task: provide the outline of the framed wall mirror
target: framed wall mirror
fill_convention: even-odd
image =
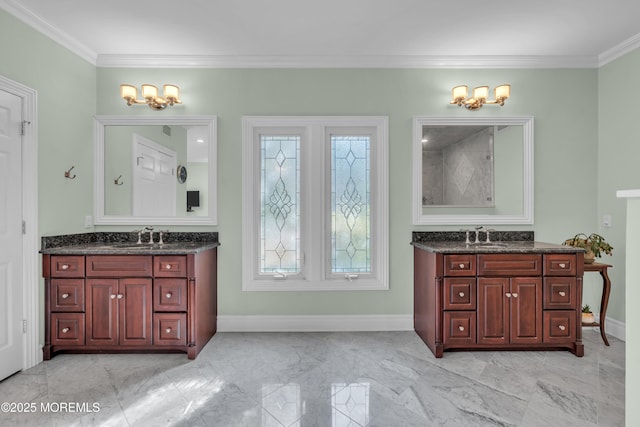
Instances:
[[[95,116],[94,174],[94,224],[99,225],[217,225],[217,116],[175,116],[163,117]]]
[[[446,225],[533,224],[534,204],[534,157],[533,116],[507,117],[450,117],[416,116],[413,121],[413,174],[412,197],[413,223],[417,225]]]

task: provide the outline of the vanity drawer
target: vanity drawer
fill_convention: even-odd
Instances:
[[[186,256],[180,255],[174,256],[168,255],[154,256],[154,277],[187,277],[187,269]]]
[[[576,308],[576,277],[545,277],[543,287],[543,309],[567,309],[571,310]]]
[[[80,346],[85,344],[85,315],[82,313],[53,313],[51,316],[51,345],[76,345]]]
[[[545,310],[543,316],[543,343],[570,343],[575,341],[576,319],[576,311],[572,310]]]
[[[542,274],[542,254],[480,254],[478,257],[478,275],[485,276],[538,276]]]
[[[51,258],[51,276],[64,278],[75,277],[84,277],[85,271],[85,261],[84,256],[63,256],[53,255]]]
[[[450,254],[444,256],[444,268],[445,276],[476,276],[476,256],[473,254]]]
[[[51,279],[51,286],[50,309],[53,312],[80,312],[84,311],[85,304],[84,291],[84,279]]]
[[[444,316],[443,341],[445,346],[449,347],[462,346],[466,346],[476,343],[476,312],[470,311],[463,311],[459,312],[455,311],[445,311]]]
[[[462,277],[460,278],[444,278],[444,310],[476,310],[476,278],[470,278]]]
[[[97,255],[95,256],[87,256],[86,261],[87,277],[152,277],[152,257],[141,255]]]
[[[544,254],[544,275],[559,276],[575,276],[577,271],[576,258],[577,260],[576,254]]]
[[[161,278],[159,279],[155,279],[153,286],[154,311],[187,311],[187,280],[183,278]]]
[[[154,345],[182,346],[186,345],[186,313],[154,313]]]

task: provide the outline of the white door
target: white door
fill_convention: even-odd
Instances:
[[[22,281],[22,185],[21,181],[22,171],[21,141],[20,130],[22,118],[22,98],[0,90],[0,380],[22,369],[23,353],[22,312],[23,308],[22,299],[23,286]]]
[[[176,210],[176,182],[175,173],[177,165],[177,156],[176,152],[139,135],[134,135],[133,148],[134,171],[133,176],[133,210],[134,216],[158,217],[162,216],[169,217],[175,216]]]

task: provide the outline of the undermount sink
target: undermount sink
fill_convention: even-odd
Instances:
[[[507,244],[503,243],[495,242],[485,242],[481,243],[471,244],[471,246],[477,247],[494,249],[505,248],[507,247]]]

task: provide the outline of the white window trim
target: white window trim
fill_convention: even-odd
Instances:
[[[242,120],[242,166],[243,174],[242,190],[243,214],[242,253],[242,291],[288,291],[385,290],[389,289],[388,218],[388,118],[384,116],[244,116]],[[308,138],[315,143],[321,142],[324,147],[329,132],[341,128],[351,129],[361,127],[375,128],[375,137],[371,149],[371,179],[372,235],[376,237],[372,247],[372,273],[362,274],[354,280],[329,274],[321,263],[307,263],[311,267],[305,271],[306,277],[294,276],[281,279],[254,277],[254,272],[258,271],[259,229],[256,212],[260,210],[259,175],[260,156],[255,144],[257,131],[266,128],[274,130],[293,127],[303,129],[303,139]],[[321,256],[318,251],[328,254],[326,227],[328,223],[322,214],[326,210],[314,208],[311,198],[307,198],[301,207],[302,217],[302,230],[310,230],[310,235],[303,235],[302,246],[307,259]],[[326,154],[320,159],[315,158],[306,164],[324,170],[329,159]],[[310,187],[303,174],[300,185],[308,192]],[[324,195],[327,183],[323,180],[320,184]],[[323,242],[312,247],[309,242]],[[311,176],[317,176],[316,171],[312,169]],[[322,227],[310,225],[322,223]],[[301,156],[309,155],[308,151]]]

